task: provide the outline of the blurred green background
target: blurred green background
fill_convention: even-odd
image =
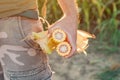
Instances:
[[[104,59],[98,57],[100,59],[96,59],[92,61],[90,59],[90,63],[86,64],[89,66],[93,65],[93,67],[96,66],[92,63],[97,62],[98,62],[99,65],[99,60],[100,62],[101,66],[105,66],[106,63],[101,63],[103,60],[107,61],[108,58],[108,60],[107,64],[109,65],[109,61],[108,57],[111,58],[111,56],[107,56],[110,55],[115,56],[114,54],[117,53],[118,56],[120,52],[120,0],[77,0],[78,10],[80,18],[79,16],[80,23],[78,25],[78,29],[81,29],[87,31],[96,35],[96,40],[93,40],[93,41],[93,45],[89,51],[88,52],[91,50],[91,53],[95,53],[94,55],[99,56],[101,56],[101,54],[98,55],[97,53],[104,53],[104,54],[108,53],[106,57],[105,55],[104,57],[103,55]],[[95,80],[116,80],[120,80],[120,67],[119,60],[117,64],[117,62],[114,63],[116,63],[115,65],[111,63],[112,65],[112,69],[111,66],[104,68],[103,72],[97,73],[97,76]],[[57,2],[57,0],[48,0],[46,4],[47,10],[46,17],[45,17],[51,25],[53,23],[62,17],[63,14]],[[42,8],[45,1],[46,0],[38,0],[39,4],[39,6],[40,16],[44,17],[42,14]],[[75,59],[76,62],[78,60],[75,58],[74,58],[72,59],[74,63],[74,59]],[[89,59],[89,55],[87,58],[84,59],[88,60]],[[94,44],[97,40],[97,44],[98,45]],[[117,59],[116,57],[112,59],[113,62],[115,58]],[[74,79],[68,79],[71,80],[76,80]],[[82,79],[75,79],[78,80],[82,80]],[[55,65],[57,64],[51,64],[55,66]],[[79,67],[79,64],[76,65]],[[87,80],[88,79],[84,79],[83,80]],[[60,72],[59,76],[61,74]],[[94,58],[93,56],[92,58]],[[118,78],[119,75],[119,79]],[[68,76],[67,78],[69,78]],[[64,80],[63,78],[62,80]],[[90,78],[89,80],[91,80]],[[54,60],[53,61],[54,63]],[[71,66],[71,63],[70,64]],[[81,66],[81,63],[80,64]],[[89,64],[91,65],[88,65]]]
[[[102,42],[105,41],[109,44],[112,45],[116,46],[120,46],[120,0],[77,0],[79,14],[80,16],[80,25],[79,23],[78,28],[83,30],[88,31],[95,34],[96,35],[98,40]],[[51,23],[52,23],[59,19],[62,15],[63,14],[57,2],[57,0],[48,0],[47,5],[47,12],[46,19]],[[39,4],[39,9],[41,14],[41,11],[43,5],[45,1],[46,0],[38,0]],[[43,15],[39,15],[41,16]]]

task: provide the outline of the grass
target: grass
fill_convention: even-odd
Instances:
[[[81,4],[81,6],[79,6],[82,10],[81,9],[81,13],[83,17],[82,17],[83,19],[81,24],[80,25],[81,29],[86,29],[84,30],[90,31],[96,34],[97,34],[98,38],[100,42],[106,41],[106,42],[115,46],[120,46],[120,35],[119,37],[120,33],[120,28],[119,30],[120,24],[120,20],[116,17],[120,16],[119,13],[120,15],[120,7],[117,5],[120,5],[120,0],[115,0],[117,1],[113,0],[79,0],[79,4]]]
[[[96,80],[119,80],[120,78],[120,74],[119,76],[120,72],[120,68],[115,69],[113,70],[109,68],[110,69],[104,69],[106,70],[96,75]]]

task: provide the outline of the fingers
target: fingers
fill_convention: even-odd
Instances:
[[[74,49],[72,49],[69,55],[63,56],[66,58],[70,58],[75,55],[76,51],[75,47]]]
[[[76,52],[77,51],[75,43],[72,42],[71,46],[71,50],[70,54],[65,56],[65,58],[69,58],[73,56],[74,56],[74,55]]]
[[[53,30],[57,27],[54,27],[52,24],[50,28],[49,26],[48,33],[51,34],[52,34]]]
[[[69,58],[73,56],[76,52],[77,51],[76,44],[76,36],[69,35],[71,34],[69,33],[68,32],[69,36],[68,34],[68,40],[71,46],[71,50],[70,54],[65,56],[65,58]]]

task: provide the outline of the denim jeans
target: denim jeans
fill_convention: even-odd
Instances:
[[[33,26],[34,27],[42,25],[40,24],[42,23],[38,20],[24,19],[20,17],[10,17],[6,18],[0,19],[0,61],[2,65],[5,80],[51,80],[51,77],[52,73],[48,64],[47,58],[46,54],[41,51],[38,46],[36,46],[34,42],[31,40],[21,40],[24,39],[27,35],[31,34]]]

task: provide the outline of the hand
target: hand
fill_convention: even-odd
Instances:
[[[26,25],[31,27],[27,27],[27,30],[26,27],[25,28],[26,30],[25,31],[26,34],[31,33],[31,32],[40,32],[43,31],[43,26],[41,20],[40,19],[39,20],[29,19],[25,17],[21,17],[22,22],[21,23],[22,23],[22,26],[26,26]],[[28,29],[29,28],[29,29]]]
[[[32,20],[33,24],[35,21],[35,25],[32,27],[32,31],[35,32],[39,32],[43,31],[43,26],[41,21],[40,20],[36,21]]]
[[[68,40],[70,44],[72,49],[71,50],[70,54],[63,57],[67,58],[71,57],[76,51],[76,43],[77,29],[77,19],[76,19],[71,16],[65,16],[63,17],[59,20],[57,21],[53,24],[51,26],[48,30],[50,34],[52,33],[54,29],[59,28],[66,32]]]

